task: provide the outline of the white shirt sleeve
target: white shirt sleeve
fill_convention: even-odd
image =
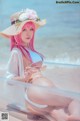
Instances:
[[[19,63],[18,54],[14,49],[11,53],[11,54],[8,64],[6,76],[7,79],[11,79],[12,77],[19,76]]]

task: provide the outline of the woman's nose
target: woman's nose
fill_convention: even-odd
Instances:
[[[30,36],[30,32],[29,29],[26,33],[27,36]]]

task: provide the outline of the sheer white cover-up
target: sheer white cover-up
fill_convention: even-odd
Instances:
[[[33,102],[30,100],[29,99],[27,95],[27,93],[25,93],[25,87],[26,89],[33,88],[42,90],[42,93],[46,93],[44,94],[48,95],[48,98],[55,99],[55,100],[61,98],[59,96],[67,98],[71,98],[80,99],[80,93],[72,92],[66,90],[58,89],[57,90],[54,88],[45,87],[37,86],[31,85],[33,84],[25,83],[13,80],[10,78],[17,76],[24,76],[24,72],[23,61],[22,54],[20,50],[16,48],[15,47],[11,53],[11,56],[8,63],[7,73],[6,77],[7,79],[7,83],[14,86],[12,88],[14,87],[14,89],[16,84],[17,88],[19,87],[23,87],[24,88],[24,92],[23,90],[24,94],[22,94],[26,96],[25,97],[29,103],[33,106],[40,108],[45,108],[48,106],[45,104],[37,104]],[[19,90],[18,88],[18,92],[20,92]],[[57,97],[58,97],[60,98],[56,98]],[[17,98],[16,96],[15,98]],[[52,105],[51,103],[50,105]]]

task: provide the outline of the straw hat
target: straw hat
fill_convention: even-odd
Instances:
[[[46,20],[44,19],[45,20],[40,20],[40,19],[37,14],[36,11],[30,9],[26,9],[19,12],[15,13],[11,16],[11,26],[1,32],[0,31],[0,35],[1,35],[8,38],[11,36],[16,35],[20,33],[22,28],[25,23],[30,21],[34,23],[36,28],[37,29],[42,26],[46,24]]]

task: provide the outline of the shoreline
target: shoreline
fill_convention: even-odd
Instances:
[[[60,62],[50,61],[45,60],[47,61],[44,61],[44,64],[46,64],[50,66],[50,65],[55,66],[63,66],[66,67],[64,66],[69,67],[80,67],[80,64],[72,63],[68,63],[62,62],[64,63]]]

